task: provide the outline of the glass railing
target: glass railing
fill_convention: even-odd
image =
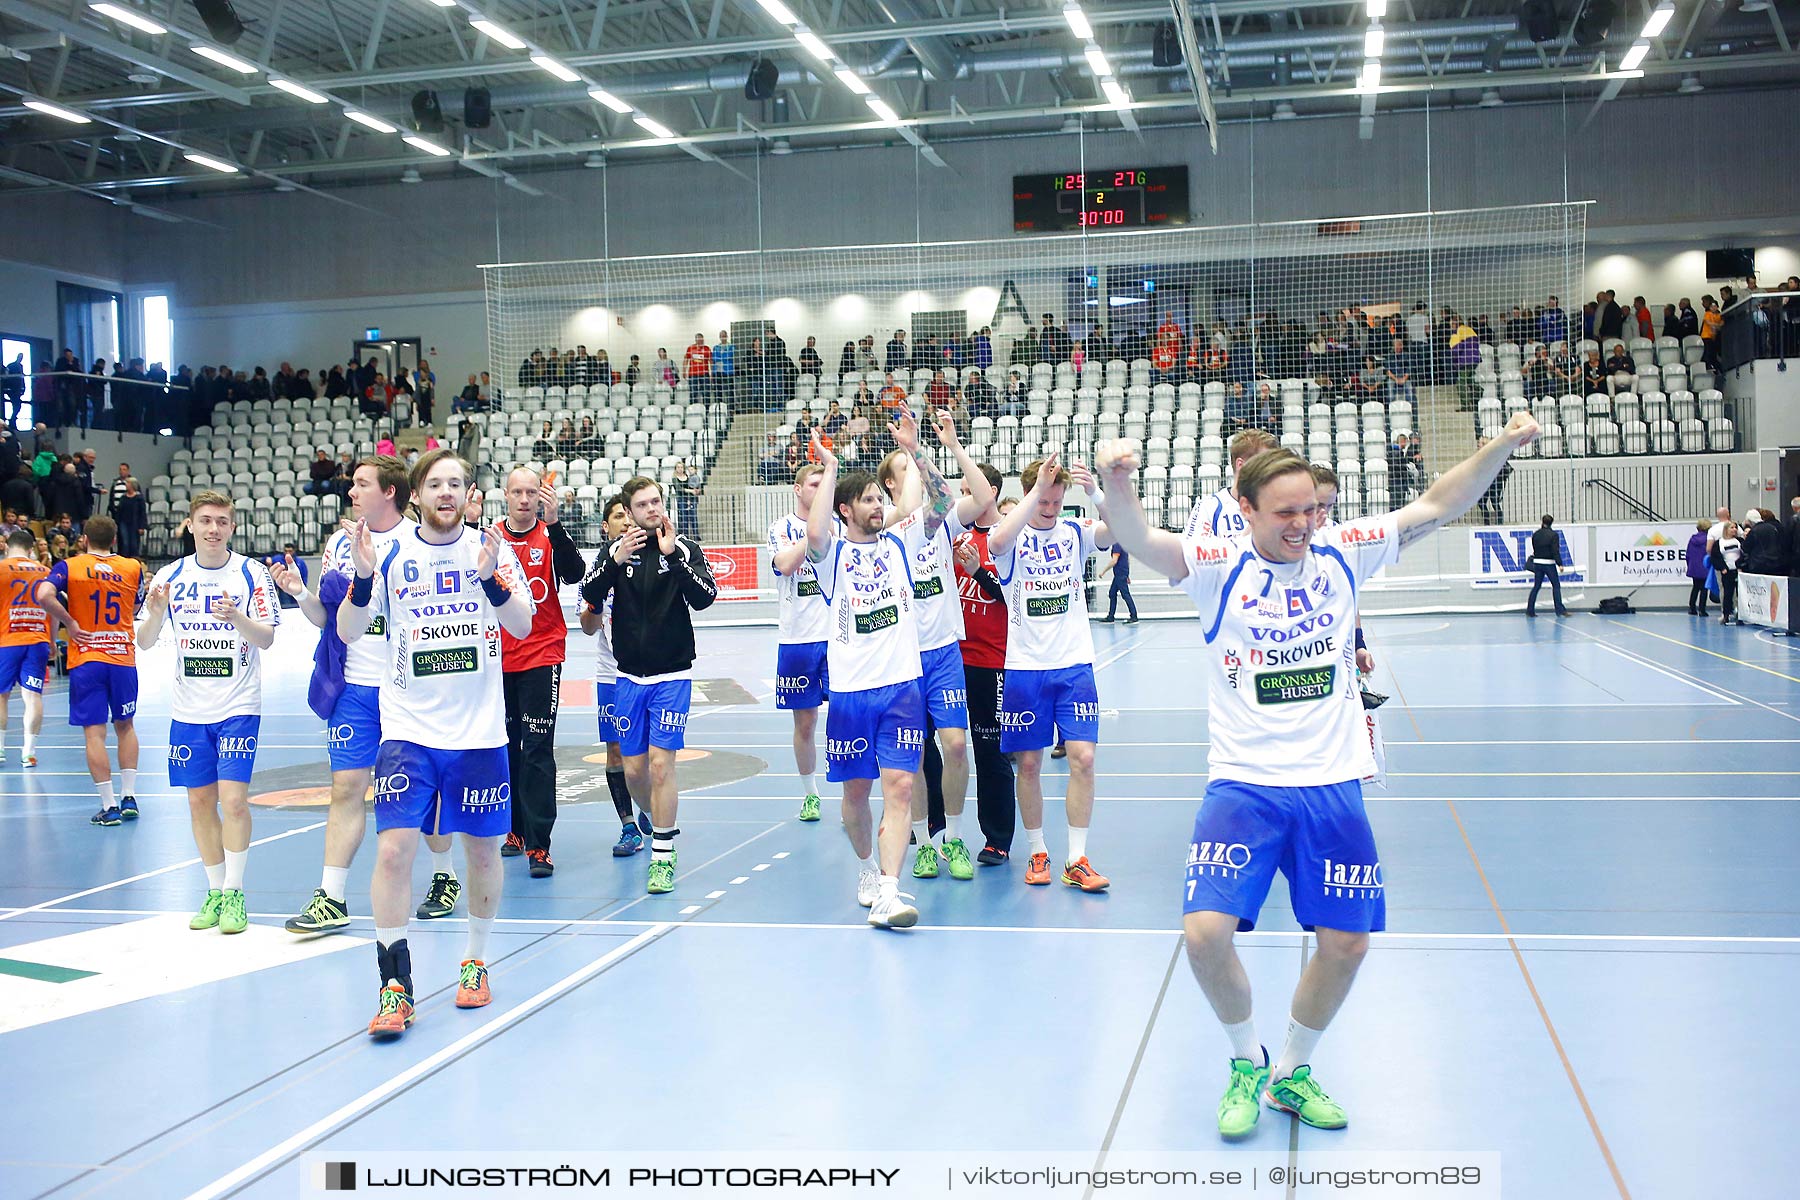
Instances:
[[[1739,298],[1724,313],[1725,320],[1721,333],[1720,358],[1724,370],[1730,370],[1755,360],[1800,357],[1800,292],[1782,291],[1758,291]]]

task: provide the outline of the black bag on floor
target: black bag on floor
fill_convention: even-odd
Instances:
[[[1601,615],[1628,615],[1633,614],[1634,610],[1625,596],[1602,598],[1595,612]]]

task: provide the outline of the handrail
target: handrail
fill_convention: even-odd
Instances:
[[[1645,504],[1639,501],[1609,481],[1596,478],[1590,478],[1583,481],[1583,487],[1596,486],[1632,508],[1649,520],[1661,522],[1667,520]]]

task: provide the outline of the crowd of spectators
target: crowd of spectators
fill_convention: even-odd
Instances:
[[[84,525],[95,513],[105,513],[117,522],[119,552],[134,555],[149,526],[149,505],[128,463],[119,464],[117,477],[110,481],[96,479],[97,452],[90,447],[73,454],[58,453],[50,428],[39,422],[32,431],[30,448],[24,447],[12,429],[0,430],[0,526],[0,536],[19,528],[33,528],[38,534],[42,553],[59,558],[75,551]]]

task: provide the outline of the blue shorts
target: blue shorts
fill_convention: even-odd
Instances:
[[[375,818],[377,833],[390,829],[411,829],[433,834],[461,833],[477,837],[502,837],[511,830],[511,791],[507,747],[446,750],[428,748],[408,741],[382,741],[375,766]]]
[[[685,746],[685,730],[691,702],[691,680],[670,680],[652,684],[642,684],[621,676],[614,686],[613,718],[622,755],[627,758],[645,754],[650,746],[678,751]]]
[[[347,684],[332,711],[328,732],[329,765],[332,773],[374,768],[381,741],[378,686]]]
[[[602,743],[609,744],[618,742],[618,734],[615,721],[616,682],[597,682],[595,684],[595,694],[598,713],[598,725],[599,739]]]
[[[921,683],[927,712],[933,727],[937,729],[968,729],[968,713],[965,676],[959,643],[954,642],[938,649],[922,652],[921,659],[923,674]]]
[[[134,717],[138,696],[138,679],[136,667],[103,662],[87,662],[71,669],[68,676],[70,699],[69,724],[77,728],[130,720]]]
[[[1196,822],[1187,862],[1184,912],[1213,911],[1237,915],[1240,930],[1251,930],[1278,868],[1287,878],[1294,915],[1305,930],[1323,927],[1357,933],[1385,930],[1384,879],[1358,780],[1327,786],[1279,787],[1216,779],[1209,782]]]
[[[777,659],[776,700],[778,710],[796,710],[815,709],[825,702],[828,689],[827,660],[827,642],[779,645]]]
[[[206,725],[172,720],[169,735],[168,770],[170,785],[175,788],[204,788],[222,780],[248,783],[252,775],[261,718],[256,715],[242,715]]]
[[[50,646],[46,641],[23,645],[0,647],[0,694],[9,694],[15,685],[20,685],[27,691],[42,694],[44,690]]]
[[[1063,741],[1097,742],[1099,709],[1093,669],[1090,663],[1050,670],[1006,669],[1000,705],[1001,753],[1041,750],[1054,745],[1059,730]]]
[[[882,768],[916,772],[922,760],[924,740],[924,700],[920,681],[916,680],[861,691],[833,693],[828,711],[826,753],[828,782],[879,778]]]

